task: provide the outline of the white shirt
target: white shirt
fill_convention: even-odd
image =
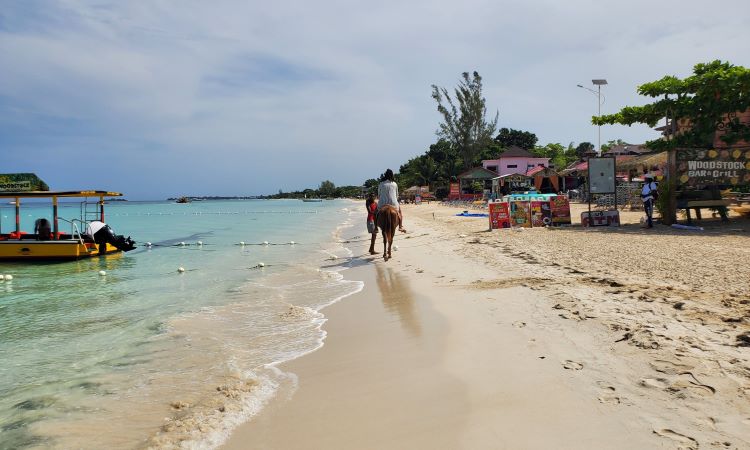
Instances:
[[[398,188],[396,183],[392,181],[387,180],[380,182],[378,189],[378,195],[379,199],[378,204],[378,210],[386,205],[393,205],[397,210],[399,206],[398,199]]]
[[[657,186],[655,182],[652,181],[643,185],[641,196],[644,202],[648,200],[653,200],[652,192],[656,191],[657,190]]]

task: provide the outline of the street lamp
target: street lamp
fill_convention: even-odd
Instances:
[[[583,86],[578,83],[577,87],[585,89],[591,92],[597,96],[598,100],[598,116],[601,117],[601,106],[605,100],[601,93],[601,86],[608,84],[606,79],[593,79],[591,84],[598,86],[598,90],[594,90]],[[601,150],[602,152],[601,143],[601,124],[598,127],[598,155],[601,156]]]

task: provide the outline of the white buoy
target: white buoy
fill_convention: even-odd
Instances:
[[[241,246],[245,246],[245,242],[244,241],[240,241],[239,244]]]
[[[269,245],[269,242],[268,241],[264,241],[263,244],[265,245]]]
[[[6,281],[10,281],[13,280],[13,276],[9,274],[7,274],[4,276],[4,280]]]
[[[144,244],[148,247],[151,247],[152,245],[152,243],[150,242],[146,242],[146,244]]]
[[[289,244],[291,245],[295,245],[295,241],[290,241]]]
[[[258,265],[258,267],[262,267],[261,268],[265,267],[265,264],[263,262],[259,262]]]
[[[180,242],[180,246],[185,246],[186,245],[185,242]]]
[[[178,273],[184,273],[185,271],[186,270],[182,267],[180,267],[177,269]]]
[[[101,276],[105,276],[106,275],[106,271],[102,270],[101,270],[97,273]]]
[[[197,241],[197,245],[200,246],[204,245],[203,244],[203,242],[201,241]]]

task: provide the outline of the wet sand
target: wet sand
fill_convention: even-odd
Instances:
[[[486,231],[488,220],[453,217],[458,210],[434,205],[404,207],[410,234],[397,236],[398,250],[389,262],[363,255],[366,243],[354,244],[356,268],[346,272],[346,278],[365,281],[365,290],[324,310],[328,335],[323,349],[279,367],[297,376],[298,384],[288,386],[256,417],[236,430],[224,448],[707,448],[750,448],[750,362],[741,336],[748,332],[747,279],[739,275],[748,262],[740,257],[750,248],[747,231],[681,234],[665,228],[648,235],[637,227],[598,231],[564,230]],[[707,264],[683,274],[694,258],[708,257]],[[647,262],[639,250],[656,247]]]

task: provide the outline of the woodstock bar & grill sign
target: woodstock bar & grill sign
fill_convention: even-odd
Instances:
[[[740,148],[714,149],[680,149],[676,150],[677,170],[677,177],[679,184],[688,186],[703,185],[729,185],[750,184],[750,146]]]

